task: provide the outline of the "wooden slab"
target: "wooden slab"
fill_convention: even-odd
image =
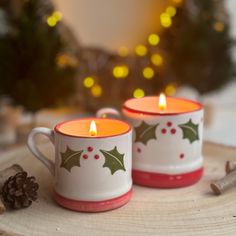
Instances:
[[[102,213],[80,213],[67,210],[62,208],[55,204],[51,198],[52,190],[52,177],[47,169],[37,160],[33,156],[26,147],[21,147],[1,154],[0,159],[0,167],[3,168],[15,163],[19,163],[30,173],[36,176],[40,185],[39,200],[29,208],[22,210],[8,212],[0,216],[0,230],[8,232],[12,232],[13,234],[30,236],[39,235],[77,235],[82,236],[99,235],[103,236],[132,235],[138,236],[155,235],[172,235],[176,236],[207,235],[236,235],[236,188],[221,196],[216,196],[212,194],[208,184],[212,181],[219,178],[224,175],[224,165],[226,160],[236,160],[236,148],[226,147],[214,144],[207,143],[204,145],[205,173],[203,179],[198,183],[192,186],[186,188],[165,190],[134,186],[134,192],[132,200],[125,206],[119,209],[113,211]],[[53,156],[53,147],[49,144],[45,144],[40,147],[47,155]]]

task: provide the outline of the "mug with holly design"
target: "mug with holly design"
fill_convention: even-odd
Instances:
[[[121,117],[133,126],[133,154],[132,175],[134,183],[151,187],[166,188],[170,188],[181,187],[193,184],[199,180],[203,173],[202,141],[203,119],[203,108],[201,104],[194,101],[177,98],[167,97],[167,109],[160,109],[158,106],[159,97],[155,96],[130,99],[123,104],[121,115],[117,110],[110,108],[102,108],[97,113],[97,117],[103,117],[109,114],[117,115]]]
[[[37,159],[39,159],[50,171],[54,178],[54,197],[55,201],[64,207],[77,211],[94,212],[105,211],[120,207],[128,202],[131,196],[132,188],[131,168],[132,160],[132,131],[131,126],[127,123],[119,120],[109,119],[88,118],[86,119],[80,119],[63,122],[55,126],[54,130],[42,127],[34,128],[29,135],[28,140],[28,147]],[[48,137],[53,144],[55,149],[55,162],[45,157],[39,150],[35,142],[35,136],[42,134]]]

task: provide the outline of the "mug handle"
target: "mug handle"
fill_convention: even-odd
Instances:
[[[117,110],[113,108],[105,107],[107,108],[102,108],[97,111],[96,113],[96,117],[103,118],[107,117],[105,116],[109,114],[117,116],[119,118],[121,118],[121,113]]]
[[[54,131],[48,128],[42,127],[33,128],[28,137],[27,143],[28,147],[35,157],[41,161],[49,170],[54,177],[55,168],[55,164],[50,160],[44,156],[38,148],[35,142],[35,137],[39,134],[41,134],[47,136],[53,144],[54,146]]]

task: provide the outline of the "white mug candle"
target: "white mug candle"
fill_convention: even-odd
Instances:
[[[124,104],[122,110],[122,114],[125,120],[129,122],[134,127],[133,142],[133,169],[132,174],[134,183],[152,187],[168,188],[181,187],[193,184],[199,180],[203,173],[202,142],[203,116],[203,109],[201,104],[193,101],[177,98],[162,96],[159,97],[155,96],[127,100]],[[119,114],[116,110],[112,110],[104,108],[98,111],[98,116],[108,113]]]
[[[128,202],[131,196],[132,181],[131,174],[132,131],[130,125],[122,121],[111,119],[106,119],[88,118],[69,121],[61,123],[55,126],[54,131],[47,128],[36,128],[31,131],[28,138],[28,147],[36,157],[46,165],[54,177],[54,197],[55,201],[64,207],[74,210],[79,211],[96,212],[110,210],[121,206]],[[55,163],[46,158],[38,149],[33,138],[39,134],[47,135],[54,145],[55,149]]]

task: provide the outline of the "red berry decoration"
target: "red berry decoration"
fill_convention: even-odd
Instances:
[[[94,151],[93,150],[93,147],[90,146],[86,149],[90,152]]]
[[[174,176],[169,176],[169,180],[174,180]]]
[[[164,134],[166,134],[167,130],[164,128],[160,131]]]
[[[167,126],[170,127],[172,126],[172,122],[167,122]]]
[[[98,154],[97,153],[94,157],[94,159],[98,160],[100,158]]]
[[[140,148],[139,148],[137,148],[137,152],[139,152],[140,154],[141,150]]]
[[[180,159],[183,159],[184,157],[184,153],[182,153],[179,155]]]
[[[176,133],[176,129],[173,128],[170,130],[171,134],[175,134]]]
[[[84,159],[88,159],[88,155],[86,154],[84,154],[83,157]]]

